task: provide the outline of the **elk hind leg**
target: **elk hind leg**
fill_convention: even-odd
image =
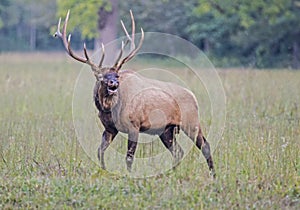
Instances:
[[[175,166],[179,163],[182,158],[184,154],[184,152],[180,145],[177,143],[176,139],[175,134],[179,133],[179,126],[175,125],[170,125],[166,127],[164,131],[160,136],[160,138],[165,147],[170,151],[173,157],[173,166]]]
[[[202,133],[203,132],[199,131],[196,141],[196,145],[202,152],[202,153],[206,160],[210,171],[213,176],[214,178],[215,176],[214,166],[210,150],[210,146],[208,142],[202,134]]]
[[[131,172],[132,166],[133,161],[135,152],[137,147],[139,131],[138,130],[134,130],[134,131],[129,132],[128,137],[128,148],[126,158],[127,171]]]

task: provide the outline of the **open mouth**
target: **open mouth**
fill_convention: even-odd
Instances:
[[[112,87],[108,87],[107,90],[109,95],[113,95],[113,94],[117,93],[117,88],[119,87],[115,86],[110,86]]]

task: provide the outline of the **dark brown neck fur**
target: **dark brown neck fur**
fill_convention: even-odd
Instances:
[[[111,112],[111,110],[116,103],[118,99],[118,96],[116,95],[109,95],[107,89],[108,88],[99,81],[97,81],[95,85],[94,92],[94,98],[95,104],[98,110],[100,111],[107,112]]]

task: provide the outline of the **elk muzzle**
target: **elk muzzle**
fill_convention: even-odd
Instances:
[[[105,74],[104,73],[103,79],[104,87],[106,87],[107,93],[108,95],[112,95],[116,94],[119,86],[119,75],[115,72],[109,72]]]
[[[113,95],[113,94],[117,93],[117,92],[119,85],[119,81],[115,78],[108,80],[107,85],[107,90],[109,95]]]

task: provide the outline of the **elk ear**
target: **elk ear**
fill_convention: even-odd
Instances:
[[[94,75],[95,75],[97,81],[103,81],[103,74],[98,72],[99,71],[94,71]]]

